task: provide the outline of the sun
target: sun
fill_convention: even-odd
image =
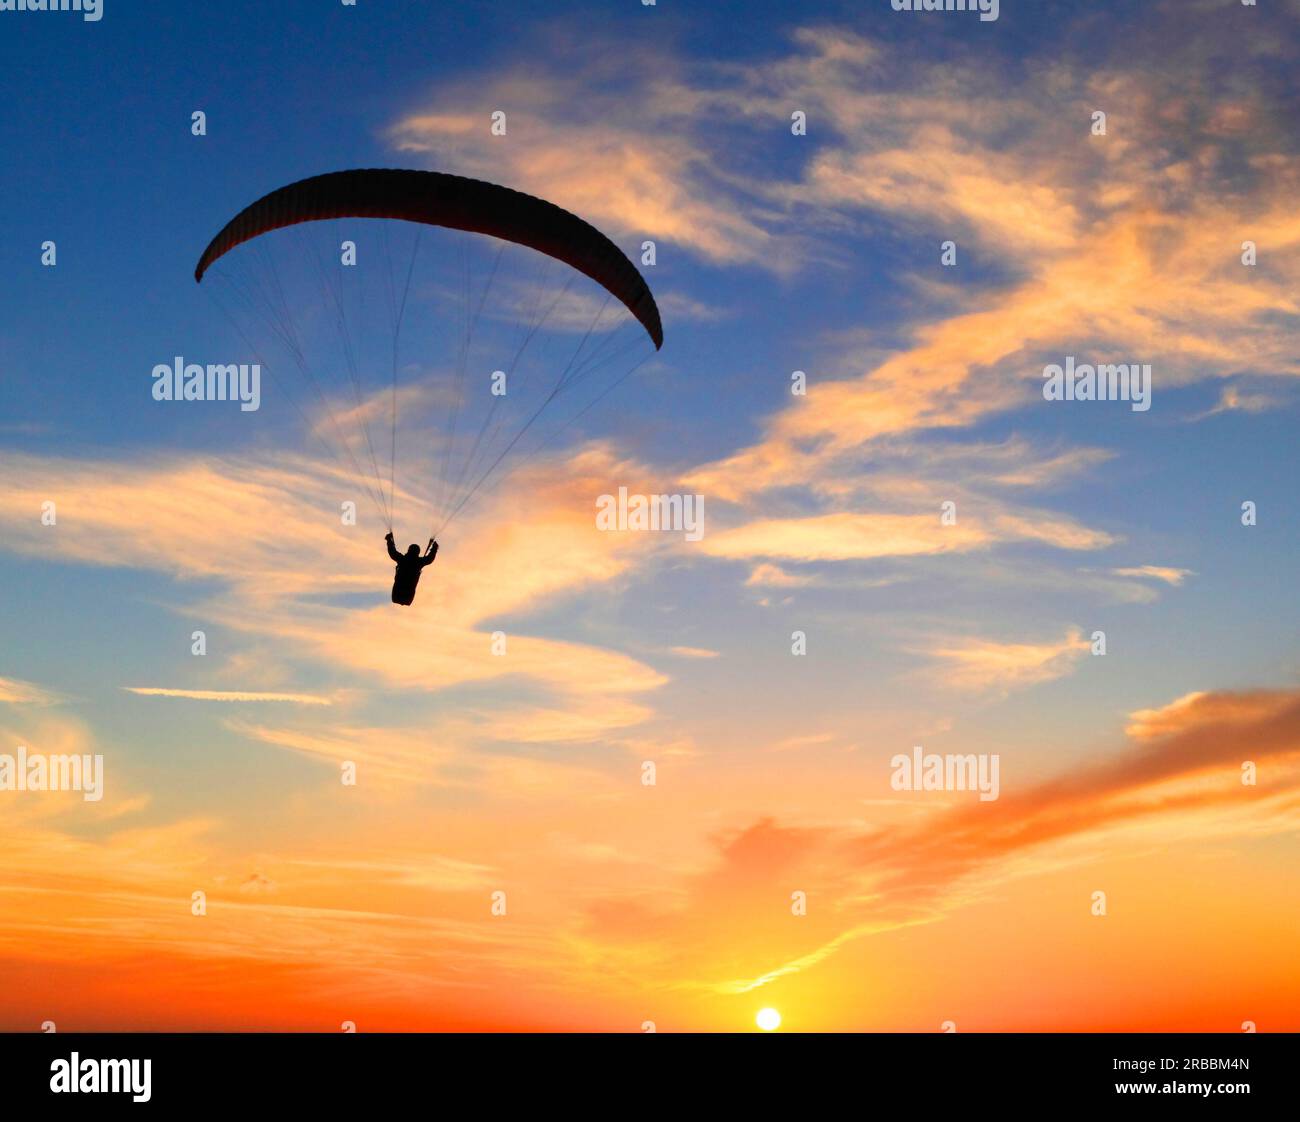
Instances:
[[[761,1030],[765,1031],[774,1031],[780,1026],[782,1018],[779,1012],[775,1008],[767,1007],[759,1011],[756,1016],[756,1023]]]

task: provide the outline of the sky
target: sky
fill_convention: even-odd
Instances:
[[[0,790],[0,1029],[368,1031],[753,1031],[759,1009],[779,1009],[783,1031],[1293,1031],[1299,1028],[1300,680],[1295,517],[1299,2],[1003,3],[997,20],[869,3],[479,3],[105,0],[102,17],[0,10],[0,150],[6,152],[0,254],[0,754],[102,755],[104,793]],[[368,166],[443,171],[512,186],[580,214],[640,266],[663,315],[665,342],[592,377],[596,397],[448,523],[411,608],[391,604],[384,517],[349,464],[359,426],[330,441],[334,410],[384,436],[385,370],[350,401],[321,294],[303,281],[290,313],[335,379],[323,391],[271,356],[260,408],[153,399],[157,363],[260,361],[260,344],[192,273],[205,244],[239,209],[276,187],[323,172]],[[456,332],[469,302],[432,274],[407,288],[418,332],[400,354],[400,463],[387,474],[399,548],[433,534]],[[471,386],[526,328],[531,286],[561,288],[533,373],[582,344],[595,287],[512,252],[513,275],[488,278],[486,239],[427,237],[431,268],[462,268],[487,294]],[[1151,404],[1046,399],[1043,368],[1067,361],[1150,365]],[[703,535],[599,528],[598,500],[627,492],[703,496]],[[999,791],[898,789],[896,758],[914,751],[998,761]],[[385,226],[405,224],[358,222],[363,257]],[[222,265],[265,268],[250,244]],[[294,240],[278,232],[265,241],[292,263]]]

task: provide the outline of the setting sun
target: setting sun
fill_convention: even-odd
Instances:
[[[759,1028],[765,1031],[774,1031],[781,1025],[781,1016],[779,1012],[771,1007],[760,1010],[756,1016],[756,1022]]]

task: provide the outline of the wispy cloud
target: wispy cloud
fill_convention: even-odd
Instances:
[[[937,510],[933,515],[861,514],[842,512],[804,518],[758,519],[732,529],[714,530],[702,540],[701,549],[713,556],[735,559],[761,557],[804,562],[858,560],[976,551],[1001,542],[1029,541],[1069,550],[1097,550],[1111,544],[1114,539],[1106,533],[1087,529],[1066,517],[1031,517],[1008,511],[981,520],[969,519],[954,525],[943,525]],[[773,576],[769,570],[763,570],[764,579]]]
[[[1191,570],[1169,567],[1149,565],[1144,566],[1117,568],[1111,571],[1116,575],[1137,578],[1147,578],[1161,581],[1175,587],[1180,586],[1188,576],[1195,575]]]
[[[1036,77],[1032,88],[1008,89],[1005,75],[954,59],[901,74],[883,66],[872,43],[810,30],[799,35],[795,53],[775,65],[790,84],[771,87],[771,72],[728,93],[747,115],[775,114],[778,104],[804,103],[824,109],[819,119],[836,137],[815,150],[799,181],[771,186],[790,205],[815,205],[845,221],[881,216],[908,230],[920,215],[1007,262],[1023,275],[970,310],[961,307],[914,329],[911,345],[847,378],[812,380],[807,397],[770,417],[763,440],[696,470],[699,486],[735,499],[843,473],[846,459],[899,434],[963,429],[989,416],[1031,404],[1043,354],[1071,353],[1083,344],[1096,354],[1129,353],[1159,364],[1161,388],[1253,370],[1263,374],[1298,373],[1288,342],[1298,267],[1288,263],[1269,279],[1242,265],[1219,233],[1247,222],[1253,236],[1280,249],[1300,240],[1288,199],[1300,177],[1300,162],[1268,124],[1263,100],[1235,100],[1236,116],[1252,121],[1252,129],[1227,128],[1195,107],[1213,92],[1185,88],[1186,75],[1171,58],[1169,71],[1145,75],[1055,66],[1047,97]],[[1061,136],[1061,120],[1086,120],[1097,104],[1132,106],[1123,126],[1104,138]],[[1254,145],[1247,158],[1248,196],[1238,182],[1228,200],[1222,190],[1229,158],[1242,144]],[[998,115],[971,114],[971,90],[997,82]],[[1248,343],[1239,334],[1242,321],[1254,324]],[[1175,151],[1168,149],[1171,127],[1182,137]],[[798,59],[806,71],[780,69]]]
[[[1081,659],[1089,653],[1090,645],[1078,630],[1072,630],[1061,639],[1044,643],[1012,643],[974,638],[956,641],[944,639],[926,650],[926,654],[942,663],[934,672],[944,684],[956,689],[976,692],[1019,689],[1062,677],[1070,673]]]
[[[754,566],[745,582],[747,586],[787,588],[804,587],[814,583],[814,577],[791,573],[774,564],[762,563]]]
[[[57,693],[32,683],[16,679],[0,677],[0,703],[14,705],[31,705],[42,706],[55,704],[62,699]]]
[[[1249,391],[1235,385],[1224,386],[1215,405],[1190,419],[1198,422],[1224,413],[1239,412],[1257,414],[1276,408],[1282,404],[1278,395],[1259,391]]]
[[[124,691],[139,695],[205,701],[228,702],[271,702],[318,706],[327,706],[333,703],[329,697],[314,694],[238,691],[201,690],[157,687],[121,687]]]

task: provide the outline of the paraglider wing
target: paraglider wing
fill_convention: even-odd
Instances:
[[[225,226],[204,251],[194,273],[198,282],[211,264],[235,247],[268,231],[307,222],[348,217],[396,219],[485,234],[531,248],[565,263],[594,280],[624,304],[645,329],[658,349],[662,346],[663,334],[659,312],[652,294],[638,270],[616,245],[589,223],[551,203],[502,186],[450,174],[416,170],[364,169],[323,174],[280,188],[248,206]]]

